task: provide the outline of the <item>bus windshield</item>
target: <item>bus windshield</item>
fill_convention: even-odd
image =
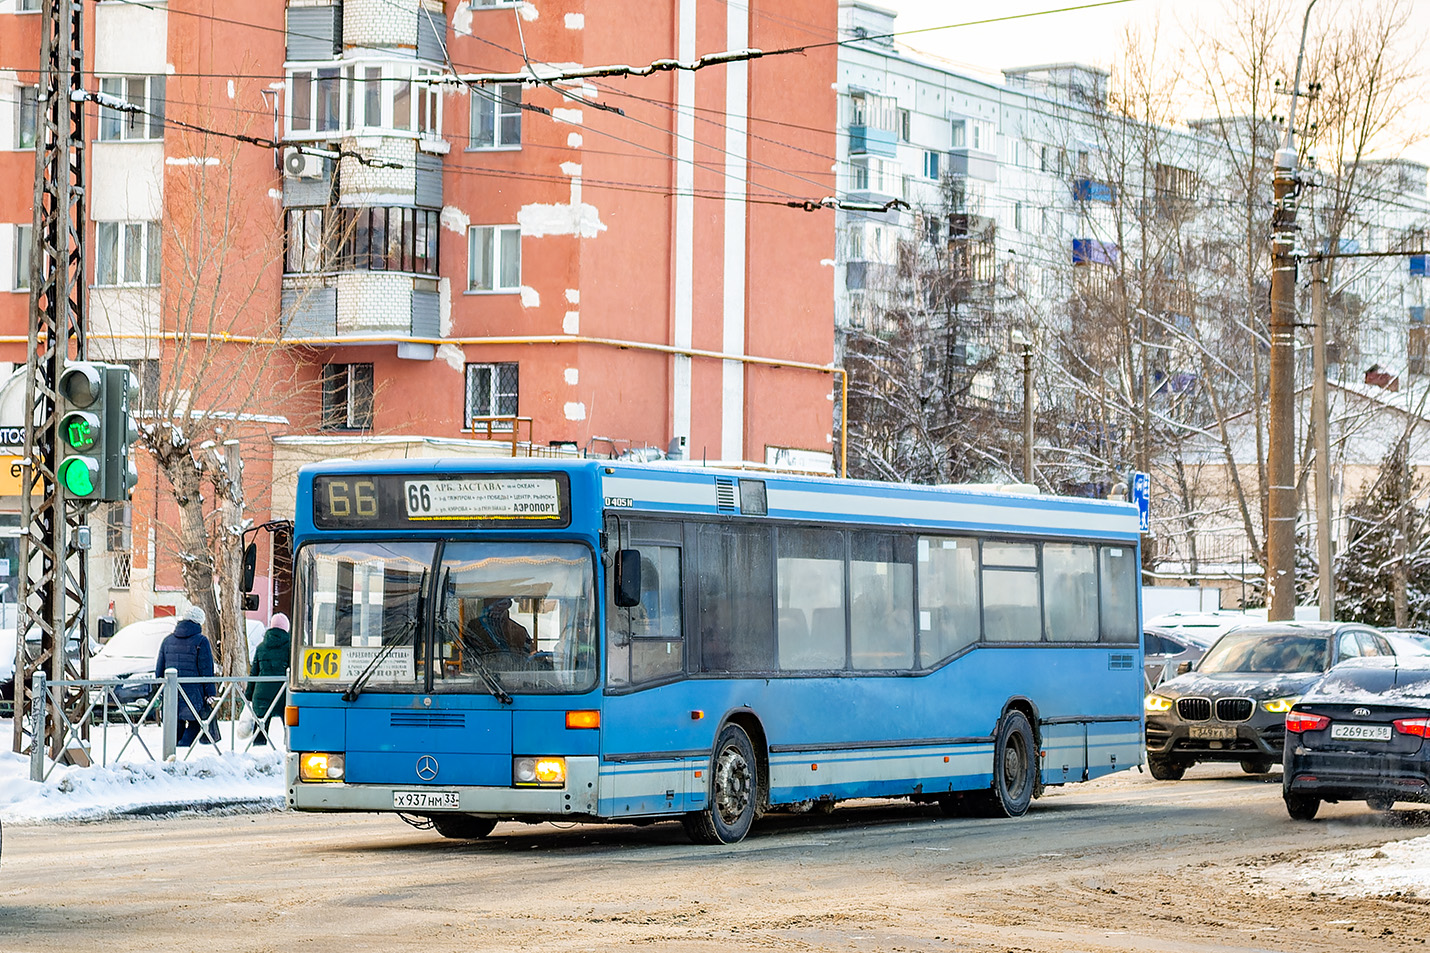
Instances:
[[[590,549],[578,543],[538,542],[456,543],[411,543],[354,542],[310,544],[299,551],[296,568],[305,607],[299,618],[298,685],[305,690],[344,691],[358,683],[364,692],[430,692],[487,694],[572,692],[589,690],[595,681],[593,561]]]

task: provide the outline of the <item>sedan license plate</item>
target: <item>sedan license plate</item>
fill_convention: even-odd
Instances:
[[[1200,725],[1196,726],[1190,726],[1188,730],[1190,738],[1201,740],[1230,740],[1236,738],[1236,728],[1229,726],[1211,726]]]
[[[1331,725],[1331,735],[1332,739],[1354,740],[1391,741],[1392,729],[1390,725],[1376,725],[1335,723]]]
[[[394,810],[460,810],[459,791],[393,791]]]

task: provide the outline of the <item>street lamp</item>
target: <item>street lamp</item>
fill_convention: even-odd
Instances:
[[[1034,406],[1033,373],[1032,365],[1033,347],[1032,342],[1019,330],[1011,330],[1010,339],[1011,343],[1020,349],[1023,365],[1023,424],[1024,434],[1023,457],[1023,482],[1030,484],[1034,483],[1033,436]]]

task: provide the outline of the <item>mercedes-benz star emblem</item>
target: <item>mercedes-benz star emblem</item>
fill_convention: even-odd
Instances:
[[[426,781],[430,781],[436,778],[440,769],[437,760],[433,757],[429,755],[424,755],[417,760],[416,767],[416,773],[419,779]]]
[[[1362,707],[1356,707],[1352,712],[1354,715],[1364,717],[1369,716],[1371,713],[1370,709]]]

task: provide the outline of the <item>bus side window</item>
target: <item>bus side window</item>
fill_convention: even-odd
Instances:
[[[983,628],[985,640],[992,642],[1036,642],[1042,640],[1042,617],[1036,544],[1021,542],[985,540],[982,547],[982,562]]]
[[[1102,546],[1100,552],[1101,640],[1105,642],[1134,643],[1138,641],[1138,619],[1136,590],[1138,570],[1132,548],[1125,546]]]
[[[851,665],[855,670],[900,670],[912,668],[914,660],[913,591],[913,547],[911,538],[902,535],[856,532],[850,535],[851,554],[849,566],[851,621],[850,633]]]
[[[681,594],[681,553],[679,548],[667,546],[641,546],[642,572],[642,598],[639,605],[620,611],[628,616],[632,683],[638,683],[678,675],[684,671],[684,644],[682,631]]]
[[[1048,641],[1092,642],[1098,639],[1097,573],[1094,547],[1088,544],[1048,543],[1043,544],[1044,611]]]
[[[978,641],[980,636],[977,542],[970,538],[920,537],[917,543],[919,610],[919,666],[927,669]]]

